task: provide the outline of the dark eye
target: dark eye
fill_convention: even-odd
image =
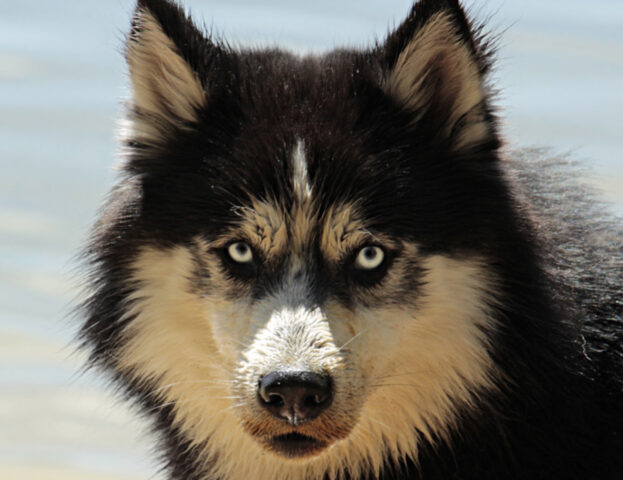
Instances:
[[[355,268],[362,270],[373,270],[381,266],[385,258],[385,253],[383,249],[377,246],[364,246],[358,253],[354,262]]]
[[[231,260],[236,263],[243,264],[250,264],[253,260],[253,253],[251,247],[247,243],[241,242],[236,242],[229,245],[227,249],[227,253]]]

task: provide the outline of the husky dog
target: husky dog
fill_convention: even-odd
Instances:
[[[96,225],[87,254],[91,272],[82,335],[93,365],[107,371],[152,420],[159,437],[169,478],[178,480],[499,479],[623,479],[623,316],[621,230],[570,180],[560,180],[565,161],[548,159],[541,150],[504,154],[487,75],[491,67],[492,45],[454,0],[420,0],[403,23],[382,42],[366,50],[336,50],[321,56],[299,56],[277,49],[233,49],[198,30],[180,6],[168,0],[139,0],[125,48],[132,88],[123,141],[125,160],[122,175]]]

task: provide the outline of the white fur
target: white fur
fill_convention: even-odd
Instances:
[[[296,145],[292,153],[291,161],[292,163],[292,182],[293,190],[298,201],[302,204],[309,200],[311,197],[311,189],[308,176],[307,162],[305,149],[303,140],[297,137]]]

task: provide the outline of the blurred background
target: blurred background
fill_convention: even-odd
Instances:
[[[78,373],[84,360],[71,343],[77,324],[70,316],[71,305],[78,292],[75,255],[95,215],[95,211],[114,181],[115,121],[121,111],[121,100],[127,93],[127,78],[122,53],[123,37],[129,25],[134,3],[129,0],[0,0],[0,480],[159,479],[145,425],[92,373]],[[477,18],[486,19],[492,31],[503,32],[496,79],[502,90],[501,103],[505,134],[512,146],[546,145],[585,161],[595,170],[591,179],[619,213],[623,212],[623,122],[623,3],[619,0],[526,0],[463,0]],[[284,45],[299,52],[319,52],[336,45],[364,46],[381,37],[407,14],[411,0],[185,0],[194,17],[228,39],[242,45]]]

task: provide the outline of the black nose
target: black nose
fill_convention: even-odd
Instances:
[[[287,421],[293,425],[297,425],[316,417],[330,405],[332,398],[332,382],[328,375],[302,371],[286,372],[277,371],[262,377],[259,382],[258,391],[260,404],[275,417]]]

